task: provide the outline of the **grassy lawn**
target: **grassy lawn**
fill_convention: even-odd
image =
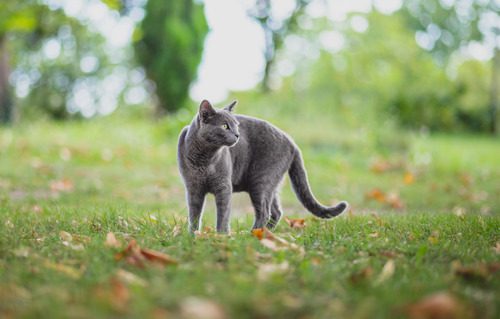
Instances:
[[[0,311],[1,318],[99,318],[103,317],[200,318],[199,311],[214,318],[374,318],[400,317],[427,318],[430,310],[422,310],[422,299],[440,292],[457,318],[496,318],[500,310],[500,278],[497,270],[500,253],[500,164],[500,140],[487,137],[413,134],[373,135],[362,130],[324,132],[321,121],[297,126],[292,118],[276,118],[275,122],[288,131],[302,148],[314,193],[325,205],[344,198],[352,204],[352,212],[330,221],[312,219],[301,207],[285,181],[282,195],[285,215],[291,218],[306,218],[305,229],[290,228],[283,220],[276,230],[278,248],[251,236],[252,209],[246,196],[238,193],[233,203],[232,236],[218,236],[211,231],[214,221],[214,207],[210,198],[204,219],[205,232],[195,237],[186,234],[186,212],[182,185],[177,172],[175,156],[176,135],[189,116],[157,122],[114,116],[89,122],[54,124],[45,122],[0,129]],[[148,261],[141,268],[129,258],[115,259],[132,238],[142,247],[168,254],[178,261],[176,265],[158,266]],[[105,241],[110,231],[122,245],[111,245]],[[254,112],[265,116],[263,107]]]

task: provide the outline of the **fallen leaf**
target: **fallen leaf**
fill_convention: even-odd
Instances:
[[[386,195],[380,190],[376,188],[375,188],[365,194],[365,196],[366,198],[375,200],[379,202],[384,203],[386,200]]]
[[[262,264],[258,266],[257,276],[258,280],[263,281],[267,280],[268,279],[272,276],[276,274],[282,274],[286,273],[289,269],[289,263],[286,261],[283,262],[278,264]]]
[[[44,260],[43,265],[45,267],[49,269],[54,270],[63,274],[73,279],[78,279],[82,276],[83,270],[74,268],[60,263],[55,263],[48,260]]]
[[[115,255],[115,259],[118,260],[125,259],[126,262],[134,266],[142,268],[146,262],[150,262],[163,265],[169,265],[179,263],[175,259],[163,253],[153,250],[140,248],[135,240],[131,240],[125,250]]]
[[[224,310],[221,305],[210,300],[202,298],[194,297],[188,297],[181,302],[180,307],[181,317],[187,319],[223,319],[228,318]]]
[[[290,219],[286,217],[285,216],[285,220],[288,225],[292,228],[301,229],[305,227],[306,226],[305,221],[306,220],[302,218],[296,219]]]
[[[50,188],[52,192],[69,192],[73,191],[74,187],[74,185],[72,181],[68,179],[63,179],[61,180],[51,181],[50,184]]]
[[[262,240],[264,237],[264,228],[255,228],[257,229],[252,229],[251,232],[252,235],[260,240]]]
[[[398,253],[391,251],[381,251],[380,254],[381,255],[385,257],[393,259],[394,258],[398,257],[399,255]]]
[[[364,281],[371,278],[373,274],[373,268],[369,266],[368,266],[357,272],[350,275],[349,280],[352,282],[350,283],[356,284],[360,282]]]
[[[156,251],[148,249],[141,248],[141,253],[147,260],[164,265],[177,264],[178,262],[177,260],[170,256],[166,254]]]
[[[379,233],[377,232],[373,232],[375,233],[370,233],[368,236],[372,238],[378,238],[379,237]]]
[[[452,262],[452,269],[455,275],[467,280],[484,280],[488,279],[490,275],[500,270],[500,262],[486,263],[478,263],[471,265],[467,266],[463,266],[460,262]]]
[[[259,239],[260,243],[264,246],[274,251],[288,250],[288,249],[296,251],[300,253],[300,254],[304,254],[304,248],[294,243],[289,242],[282,238],[277,236],[267,229],[265,227],[260,229],[256,229],[252,230],[252,235]]]
[[[390,259],[389,259],[384,266],[381,272],[377,278],[376,283],[377,284],[379,284],[383,282],[392,277],[395,271],[395,264],[394,260]]]
[[[379,159],[375,161],[370,165],[370,169],[372,172],[379,173],[383,173],[388,171],[401,169],[403,167],[403,163],[399,162],[391,162],[383,159]]]
[[[410,318],[415,319],[447,319],[460,318],[463,311],[458,300],[446,292],[440,292],[428,296],[415,303],[408,306],[406,311]]]
[[[115,248],[119,248],[122,246],[121,242],[117,240],[113,232],[108,232],[106,236],[105,245],[107,247]]]
[[[404,184],[409,185],[413,183],[415,179],[414,175],[410,172],[406,172],[404,175],[403,180]]]
[[[110,282],[111,286],[111,296],[110,300],[112,304],[116,309],[123,310],[127,307],[131,298],[129,289],[122,281],[116,278],[112,278]]]
[[[60,231],[59,235],[61,240],[63,241],[70,242],[74,239],[73,238],[71,234],[65,231]]]
[[[30,254],[30,249],[27,247],[20,247],[14,250],[13,251],[13,252],[16,257],[20,257],[25,258],[29,256]]]
[[[123,269],[119,269],[116,273],[117,278],[125,283],[144,287],[145,286],[147,285],[147,282],[143,279],[132,273],[124,270]]]
[[[397,193],[390,193],[386,198],[386,203],[388,203],[392,208],[396,209],[400,209],[404,208],[404,205],[401,199]]]

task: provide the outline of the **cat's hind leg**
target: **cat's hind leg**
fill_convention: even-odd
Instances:
[[[270,219],[270,212],[272,197],[272,193],[262,192],[250,192],[250,198],[255,210],[255,220],[252,229],[262,228],[267,225]]]
[[[270,218],[268,222],[266,227],[269,229],[274,229],[277,225],[282,216],[282,211],[279,200],[279,196],[276,192],[273,196],[271,204],[270,214]]]

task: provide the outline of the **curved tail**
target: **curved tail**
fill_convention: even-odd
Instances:
[[[309,210],[313,214],[318,217],[326,219],[332,218],[346,211],[348,207],[348,203],[344,201],[341,202],[335,206],[329,207],[324,206],[319,203],[314,196],[311,191],[308,181],[302,158],[299,150],[297,150],[288,172],[290,177],[293,188],[298,198],[305,208]]]

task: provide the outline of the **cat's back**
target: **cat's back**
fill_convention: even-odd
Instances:
[[[260,153],[267,153],[270,155],[275,155],[278,153],[284,153],[293,152],[295,148],[295,144],[291,138],[283,131],[267,121],[244,115],[236,115],[236,118],[240,124],[239,127],[241,137],[243,140],[242,146],[244,144],[255,154],[261,155]]]

